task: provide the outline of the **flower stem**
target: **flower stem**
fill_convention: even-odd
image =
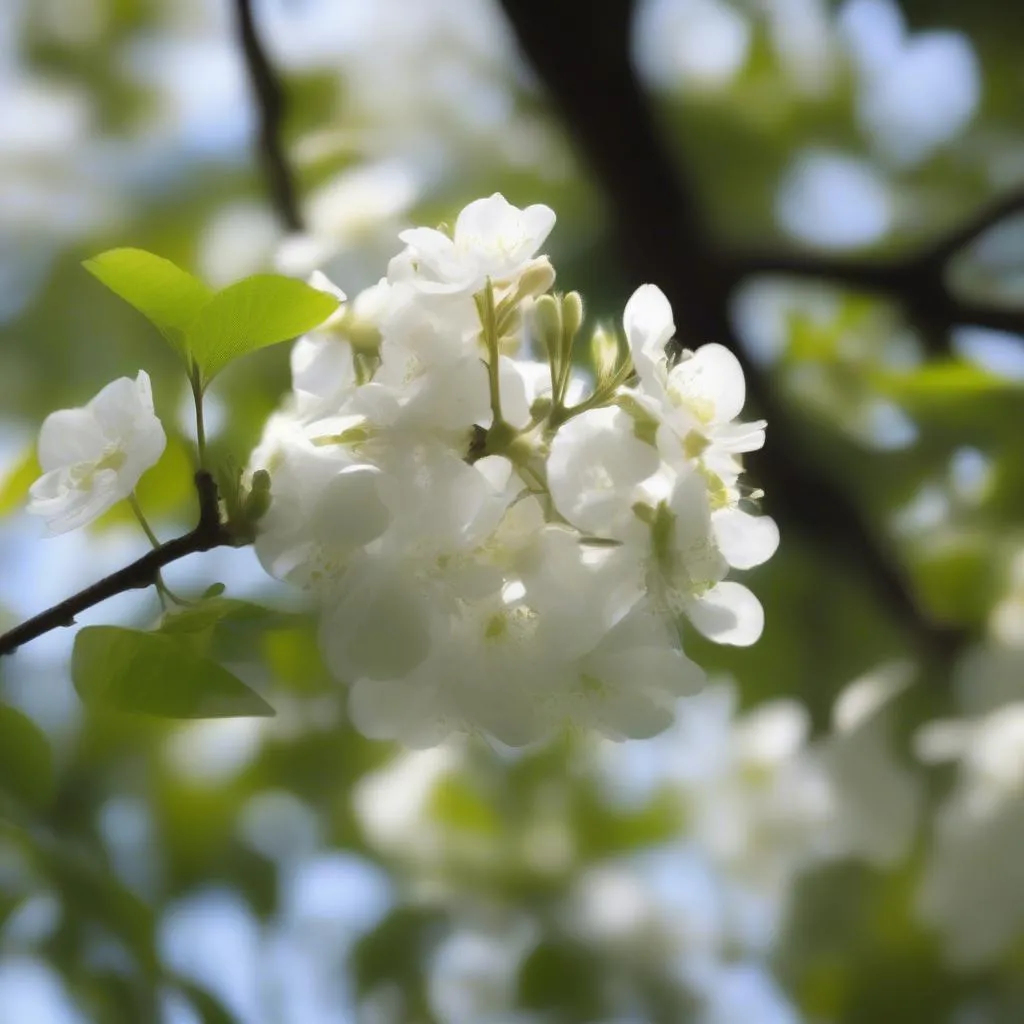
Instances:
[[[142,529],[154,550],[159,550],[161,543],[145,517],[134,491],[128,497],[129,504]],[[178,606],[182,606],[189,603],[177,595],[166,585],[161,571],[157,570],[154,579],[154,584],[162,606],[166,608],[165,597]]]
[[[196,435],[200,469],[204,471],[207,467],[206,456],[206,442],[203,401],[203,395],[198,366],[193,364],[189,377],[196,411]]]
[[[128,497],[129,504],[136,518],[151,544],[154,549],[158,549],[161,543],[150,526],[142,510],[134,490]]]
[[[491,409],[492,413],[492,429],[503,423],[501,403],[499,371],[499,343],[493,286],[489,278],[485,287],[476,297],[488,357],[487,361]]]

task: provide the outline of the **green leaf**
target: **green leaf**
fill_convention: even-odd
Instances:
[[[118,247],[84,261],[83,266],[112,291],[139,311],[156,326],[176,351],[187,357],[188,353],[185,338],[186,327],[195,321],[201,309],[213,299],[215,293],[203,282],[166,259],[140,249]]]
[[[337,309],[339,303],[335,297],[297,280],[278,275],[263,274],[246,278],[220,291],[199,313],[187,332],[188,346],[201,370],[204,386],[230,362],[255,350],[294,338],[319,325]]]
[[[0,790],[6,791],[22,802],[36,806],[42,805],[47,801],[53,790],[54,776],[50,746],[41,730],[25,715],[9,706],[0,704]]]
[[[161,620],[159,631],[164,634],[176,634],[198,632],[226,622],[239,622],[263,620],[269,625],[277,625],[288,621],[289,615],[251,602],[223,597],[218,593],[195,604],[168,612]]]
[[[150,633],[110,626],[95,626],[82,629],[76,637],[71,666],[74,685],[85,703],[117,710],[177,719],[274,716],[274,711],[264,700],[218,663],[204,657],[185,643],[164,633]]]

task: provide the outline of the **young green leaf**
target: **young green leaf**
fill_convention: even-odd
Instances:
[[[180,719],[234,717],[270,717],[275,712],[264,700],[219,664],[202,656],[188,645],[164,633],[144,632],[112,626],[93,626],[82,629],[76,638],[71,665],[73,684],[85,703],[117,710]]]
[[[0,790],[5,791],[24,803],[37,806],[45,803],[53,790],[53,768],[50,747],[41,730],[27,717],[10,706],[0,704]]]
[[[248,353],[301,335],[326,320],[340,304],[335,297],[297,280],[277,275],[265,274],[246,278],[220,291],[199,313],[187,331],[187,344],[200,368],[204,386],[230,362]]]
[[[140,249],[118,247],[84,261],[83,266],[112,291],[139,311],[156,326],[175,350],[184,357],[188,355],[185,337],[186,327],[195,321],[201,309],[213,299],[215,293],[204,283],[166,259]]]

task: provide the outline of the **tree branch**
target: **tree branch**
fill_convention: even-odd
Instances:
[[[190,554],[233,544],[234,540],[220,518],[218,493],[213,478],[206,471],[199,471],[195,478],[199,501],[199,522],[190,532],[155,548],[134,562],[102,579],[62,602],[5,633],[0,636],[0,657],[12,653],[22,645],[57,628],[71,626],[78,614],[118,594],[156,584],[163,567]]]
[[[949,286],[946,276],[949,260],[998,220],[1024,207],[1023,190],[1006,197],[986,208],[978,216],[910,256],[897,259],[853,259],[813,253],[779,250],[743,250],[723,256],[724,271],[734,288],[752,275],[778,275],[812,278],[883,296],[902,305],[908,314],[921,327],[924,343],[934,354],[949,354],[949,330],[955,326],[976,326],[1015,333],[1024,334],[1024,306],[997,305],[960,299]]]
[[[238,35],[258,111],[259,121],[259,153],[271,201],[282,223],[288,231],[297,232],[303,230],[303,222],[298,203],[294,178],[284,151],[281,134],[285,111],[284,91],[265,53],[257,31],[252,9],[252,0],[235,0],[236,16]]]
[[[812,541],[831,564],[841,559],[847,570],[863,573],[880,599],[929,657],[944,657],[960,640],[959,634],[932,623],[922,615],[895,551],[834,479],[802,459],[804,425],[793,417],[772,382],[747,358],[729,318],[730,295],[740,278],[756,270],[820,273],[820,262],[804,256],[763,259],[760,264],[730,257],[721,250],[705,222],[694,185],[666,147],[630,64],[628,44],[632,7],[630,0],[609,0],[597,5],[585,0],[501,0],[523,50],[547,88],[605,196],[611,217],[613,240],[634,283],[656,281],[665,291],[675,312],[680,342],[688,345],[713,340],[727,345],[742,362],[752,402],[771,422],[772,442],[751,461],[768,488],[766,507],[788,528]],[[862,287],[902,294],[911,271],[834,262],[829,269]]]

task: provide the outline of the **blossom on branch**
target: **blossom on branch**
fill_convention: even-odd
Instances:
[[[132,493],[143,473],[155,464],[163,452],[166,441],[164,430],[155,414],[150,379],[141,369],[134,381],[124,376],[105,386],[84,408],[60,410],[48,415],[42,426],[38,443],[38,457],[43,474],[31,487],[28,511],[45,519],[50,533],[59,534],[90,523]]]
[[[306,588],[320,605],[320,644],[328,669],[349,688],[349,712],[361,732],[419,747],[434,745],[453,732],[478,732],[516,746],[564,728],[593,729],[615,739],[655,735],[672,724],[677,698],[700,689],[704,672],[683,651],[691,628],[721,643],[753,644],[764,625],[761,605],[750,590],[727,576],[765,562],[779,543],[774,521],[744,508],[741,455],[764,444],[764,422],[736,423],[745,392],[740,366],[728,350],[710,344],[673,363],[663,349],[674,331],[670,306],[657,288],[644,285],[625,308],[626,358],[608,345],[596,382],[582,386],[573,354],[584,311],[579,295],[548,296],[555,274],[539,250],[555,221],[547,206],[518,209],[498,195],[469,204],[451,234],[418,227],[400,235],[406,248],[392,260],[386,278],[354,299],[342,317],[295,343],[292,396],[270,422],[249,466],[271,475],[271,503],[257,533],[256,550],[268,572]],[[546,364],[521,356],[523,338],[545,351]]]

